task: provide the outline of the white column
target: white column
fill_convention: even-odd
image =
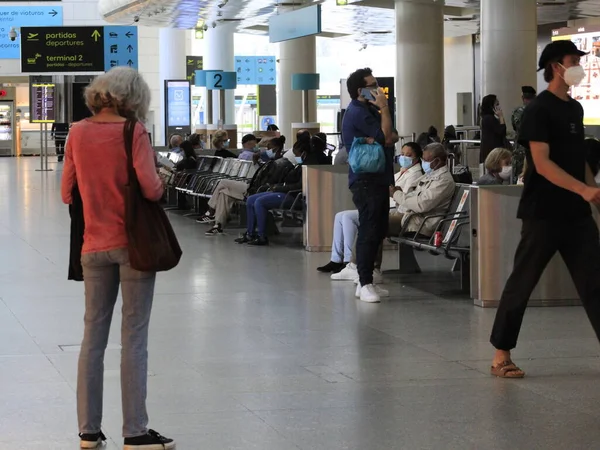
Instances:
[[[442,133],[444,126],[444,18],[443,13],[444,1],[426,0],[396,0],[395,8],[396,18],[396,86],[397,108],[396,117],[397,129],[402,137],[414,133],[419,134],[426,131],[432,124]]]
[[[282,134],[287,137],[288,142],[295,142],[295,137],[291,135],[291,123],[303,123],[302,104],[302,91],[292,91],[291,86],[292,73],[317,73],[316,62],[316,36],[311,36],[282,42],[278,46],[277,87],[277,107],[278,125]],[[309,122],[317,122],[316,91],[309,91]]]
[[[171,28],[161,28],[159,34],[159,64],[160,102],[160,117],[155,119],[157,136],[156,139],[157,144],[163,143],[164,146],[166,137],[164,135],[166,126],[165,119],[165,101],[164,80],[175,79],[185,80],[186,76],[186,68],[185,64],[186,54],[186,30],[175,29]]]
[[[537,11],[536,0],[482,0],[481,7],[482,95],[493,94],[497,95],[508,121],[512,111],[521,104],[521,87],[526,85],[535,87],[537,83],[536,71],[537,67]]]
[[[234,63],[234,26],[227,24],[219,24],[214,28],[209,28],[204,34],[204,41],[205,45],[204,56],[204,70],[219,70],[231,72],[235,70]],[[225,123],[230,125],[235,124],[235,92],[229,89],[226,93],[225,110],[226,108]],[[219,98],[217,92],[213,92],[213,124],[217,125],[219,118]]]

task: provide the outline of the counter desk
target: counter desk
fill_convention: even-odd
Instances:
[[[471,192],[471,295],[476,306],[493,307],[498,305],[504,286],[512,270],[516,248],[520,239],[521,221],[516,218],[518,206],[523,186],[474,186]],[[547,267],[530,300],[530,305],[545,306],[564,306],[580,304],[579,297],[562,257],[557,253]]]

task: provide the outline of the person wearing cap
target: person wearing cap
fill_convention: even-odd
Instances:
[[[522,92],[522,100],[523,104],[514,110],[511,116],[511,122],[514,132],[518,133],[523,113],[526,107],[536,96],[537,92],[533,87],[529,86],[524,86],[521,88]]]
[[[523,192],[517,215],[522,221],[521,239],[516,250],[513,269],[500,300],[490,340],[496,350],[491,367],[491,375],[506,378],[521,378],[526,374],[511,361],[511,352],[516,346],[523,318],[529,298],[550,260],[559,252],[568,268],[595,333],[600,339],[600,234],[591,213],[590,203],[600,206],[600,191],[586,162],[586,151],[584,143],[584,112],[581,104],[569,96],[569,89],[579,84],[585,77],[585,72],[580,63],[580,58],[585,55],[570,41],[561,40],[549,44],[541,54],[538,70],[544,71],[544,78],[549,84],[548,88],[529,104],[525,110],[519,132],[519,141],[526,148],[527,167]]]
[[[242,160],[251,161],[255,158],[255,155],[258,151],[258,139],[252,134],[248,134],[242,137],[242,147],[243,149],[238,158]]]

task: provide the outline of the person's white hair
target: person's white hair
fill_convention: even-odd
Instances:
[[[177,134],[175,134],[171,136],[170,141],[171,148],[176,148],[180,146],[184,140],[183,137]]]
[[[150,99],[151,96],[149,86],[140,74],[136,70],[126,67],[115,67],[109,71],[95,78],[85,90],[84,96],[86,104],[92,113],[96,114],[105,108],[113,108],[117,110],[120,115],[130,118],[136,118],[143,122],[146,120],[149,109]]]
[[[424,147],[423,152],[431,152],[433,157],[433,159],[441,159],[445,161],[447,159],[448,155],[446,150],[444,146],[440,143],[434,142]]]

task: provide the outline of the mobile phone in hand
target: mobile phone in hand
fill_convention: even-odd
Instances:
[[[367,88],[362,88],[360,92],[361,96],[370,101],[375,101],[375,97],[374,97],[371,89]]]

